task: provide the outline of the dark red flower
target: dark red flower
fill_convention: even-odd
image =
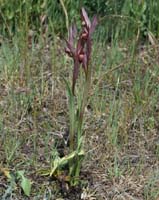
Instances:
[[[87,74],[90,57],[91,51],[91,47],[92,45],[91,40],[91,36],[94,31],[97,24],[98,24],[97,17],[95,16],[93,17],[92,24],[89,18],[85,9],[83,7],[81,10],[82,29],[81,33],[77,41],[77,44],[75,48],[74,42],[75,44],[75,39],[77,35],[77,29],[75,24],[70,27],[69,32],[69,36],[67,41],[66,39],[66,44],[67,46],[65,50],[65,51],[69,56],[73,58],[74,62],[72,86],[72,93],[74,94],[75,89],[75,85],[78,77],[80,64],[82,64],[86,77],[87,77]]]

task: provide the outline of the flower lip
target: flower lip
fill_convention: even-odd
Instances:
[[[84,53],[80,53],[82,54],[79,54],[79,61],[82,62],[84,58]]]
[[[88,33],[82,33],[81,36],[82,39],[87,40],[88,36]]]

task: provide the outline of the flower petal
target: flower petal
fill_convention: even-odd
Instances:
[[[80,37],[78,40],[77,44],[76,51],[77,56],[82,53],[83,53],[85,43],[84,42],[82,38]]]
[[[81,10],[81,16],[82,20],[85,24],[88,29],[90,29],[91,25],[91,23],[86,11],[83,7]]]
[[[94,16],[91,24],[90,30],[90,34],[92,34],[94,31],[98,23],[98,21],[97,16]]]
[[[75,55],[75,49],[71,43],[69,41],[65,40],[67,46],[65,50],[65,51],[70,57],[74,57]]]

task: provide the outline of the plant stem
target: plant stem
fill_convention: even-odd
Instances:
[[[78,119],[79,123],[78,121],[77,134],[77,152],[80,152],[82,148],[81,139],[82,133],[82,127],[83,123],[84,113],[88,98],[89,91],[91,83],[91,69],[89,66],[88,69],[85,83],[84,84],[83,98],[81,103],[81,107],[79,113]],[[74,180],[74,185],[77,185],[79,181],[78,182],[79,173],[80,175],[80,170],[81,166],[82,158],[81,158],[78,156],[77,155],[76,161],[74,166],[75,170],[75,178],[78,178]]]
[[[83,99],[81,103],[81,107],[80,109],[79,116],[78,131],[78,137],[77,141],[78,143],[80,139],[82,132],[81,134],[82,130],[83,119],[85,108],[87,103],[89,91],[91,83],[91,69],[89,66],[88,69],[86,79],[84,86]]]

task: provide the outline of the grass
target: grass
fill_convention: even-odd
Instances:
[[[55,33],[42,35],[42,31],[36,35],[31,37],[31,43],[28,44],[29,27],[26,26],[26,35],[12,37],[12,41],[3,37],[0,48],[0,140],[0,199],[82,199],[133,199],[156,200],[159,198],[158,187],[158,168],[159,154],[158,133],[159,89],[158,82],[159,70],[158,51],[159,49],[158,40],[154,38],[154,44],[149,40],[144,42],[135,36],[129,40],[126,35],[123,39],[117,36],[112,37],[111,41],[106,42],[102,42],[101,35],[102,29],[96,32],[94,39],[92,66],[93,74],[89,101],[85,113],[85,124],[84,128],[85,136],[85,145],[86,157],[82,166],[81,179],[81,186],[73,188],[68,185],[65,174],[58,174],[53,178],[46,177],[41,175],[44,168],[50,169],[52,162],[56,156],[56,149],[60,149],[67,145],[68,139],[68,128],[69,118],[67,105],[68,101],[63,80],[63,76],[71,80],[72,74],[72,64],[63,51],[64,47],[63,43]],[[21,170],[25,170],[25,176],[31,181],[32,185],[30,197],[27,197],[22,190],[18,179],[14,182],[9,179],[4,172],[4,168],[14,177],[17,172]]]

